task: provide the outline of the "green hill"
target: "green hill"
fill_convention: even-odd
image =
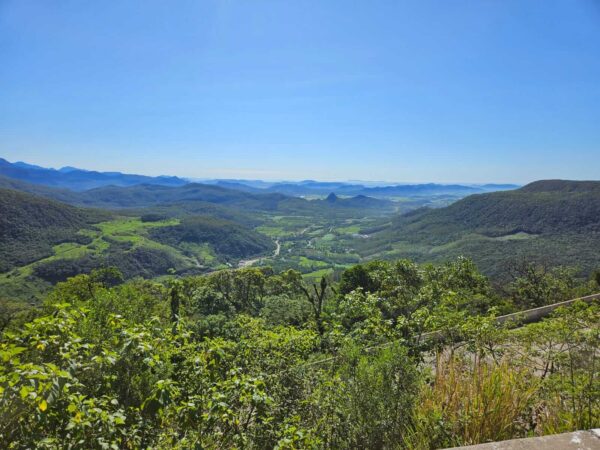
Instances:
[[[487,274],[502,275],[508,263],[517,259],[532,259],[548,265],[565,265],[578,267],[585,273],[600,266],[600,182],[550,180],[532,183],[517,190],[473,195],[444,208],[432,210],[422,209],[394,218],[388,227],[372,236],[362,247],[363,254],[399,257],[405,256],[421,260],[441,260],[460,255],[468,256],[474,259]]]
[[[5,272],[15,266],[23,265],[54,254],[52,246],[65,242],[86,243],[90,238],[77,232],[84,228],[89,228],[91,224],[106,220],[110,217],[108,213],[77,208],[57,202],[25,193],[7,189],[0,189],[0,272]]]
[[[209,244],[219,254],[227,258],[244,258],[272,250],[275,246],[272,240],[265,236],[230,221],[208,217],[186,217],[178,224],[154,229],[150,235],[156,241],[176,247],[189,244]]]
[[[540,181],[533,182],[519,189],[520,192],[544,192],[581,193],[600,193],[600,181],[581,181],[559,180],[542,180]]]
[[[583,232],[600,232],[600,182],[536,182],[518,190],[474,195],[461,200],[445,208],[434,210],[424,210],[396,218],[392,226],[394,230],[410,231],[418,236],[419,241],[427,240],[434,243],[447,242],[467,232],[473,232],[495,237],[522,232],[532,234]],[[561,184],[565,189],[560,189]]]
[[[54,283],[75,275],[89,272],[96,268],[112,266],[117,267],[126,278],[140,277],[151,278],[168,274],[172,269],[178,274],[203,272],[210,269],[227,267],[226,263],[271,251],[274,247],[273,242],[265,236],[243,226],[225,220],[202,216],[188,217],[182,220],[145,216],[140,219],[121,217],[97,225],[97,231],[93,232],[91,245],[77,247],[75,252],[65,255],[60,255],[40,261],[32,268],[33,275],[48,282]]]
[[[0,296],[35,300],[51,284],[81,273],[86,273],[96,268],[111,266],[118,267],[126,278],[140,277],[151,278],[168,274],[173,269],[178,273],[196,273],[236,264],[239,259],[271,252],[274,248],[273,240],[249,228],[257,222],[248,216],[217,204],[202,202],[189,202],[156,208],[127,210],[127,214],[77,207],[24,192],[0,188]],[[222,218],[241,219],[238,223]]]

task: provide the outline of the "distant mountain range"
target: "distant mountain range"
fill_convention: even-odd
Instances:
[[[265,192],[276,192],[288,195],[305,197],[312,196],[325,196],[331,193],[341,196],[364,196],[389,199],[401,197],[444,196],[461,197],[477,193],[517,189],[519,185],[507,184],[494,184],[470,185],[425,183],[427,184],[405,184],[374,186],[341,182],[322,182],[311,180],[295,182],[283,182],[271,183],[241,180],[209,180],[206,182],[224,187],[256,193]]]
[[[324,197],[332,193],[344,197],[364,196],[384,199],[445,196],[455,199],[476,193],[507,190],[520,187],[512,184],[493,184],[473,185],[451,184],[384,184],[376,186],[366,182],[362,184],[351,182],[322,182],[313,180],[276,182],[270,182],[259,180],[217,179],[215,180],[203,180],[202,184],[216,185],[223,188],[257,194],[276,193],[299,197]],[[0,157],[0,176],[33,184],[75,191],[82,191],[109,186],[126,187],[144,184],[175,187],[189,184],[190,180],[173,176],[161,176],[155,177],[117,172],[97,172],[68,166],[58,169],[46,168],[20,161],[12,163]]]
[[[189,183],[173,186],[145,183],[126,186],[108,185],[77,191],[72,189],[72,173],[85,173],[79,169],[67,168],[56,170],[32,167],[25,163],[4,163],[5,173],[35,180],[37,184],[0,174],[0,296],[35,299],[50,284],[98,267],[115,266],[128,278],[139,276],[149,278],[166,274],[172,269],[179,273],[197,273],[238,264],[239,259],[272,253],[276,246],[273,238],[255,228],[262,225],[277,225],[276,217],[292,216],[292,220],[306,217],[346,224],[346,220],[389,215],[399,210],[396,202],[363,196],[341,197],[331,194],[325,199],[310,200],[267,191],[252,193],[209,184]],[[133,182],[137,176],[93,174],[95,182],[119,179],[123,182]],[[50,186],[39,182],[47,179],[42,174],[48,175]],[[144,176],[136,181],[148,181]]]
[[[229,219],[242,213],[269,212],[278,211],[292,213],[326,211],[330,213],[341,212],[351,209],[370,210],[373,214],[393,212],[397,210],[396,203],[388,200],[361,196],[346,198],[339,198],[333,194],[329,200],[324,199],[309,201],[305,199],[274,192],[253,193],[210,184],[190,183],[179,186],[167,186],[151,184],[141,184],[129,186],[105,186],[78,192],[72,190],[35,184],[0,176],[0,188],[16,190],[78,206],[109,209],[158,207],[168,215],[174,211],[179,215],[186,211],[193,214],[213,214],[217,217]]]
[[[128,186],[146,183],[167,186],[181,186],[189,182],[181,178],[170,176],[164,176],[154,177],[116,172],[103,172],[91,171],[70,167],[65,167],[58,169],[45,168],[22,162],[12,163],[0,157],[0,175],[29,183],[81,191],[109,185],[120,186]]]

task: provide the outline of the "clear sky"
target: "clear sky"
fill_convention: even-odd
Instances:
[[[284,179],[353,179],[416,182],[524,182],[544,178],[600,179],[600,0],[509,0],[365,1],[340,0],[96,1],[0,0],[0,157],[54,167],[70,165],[91,169],[201,177]]]

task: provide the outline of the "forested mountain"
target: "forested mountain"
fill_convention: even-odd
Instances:
[[[242,258],[262,253],[275,248],[273,241],[265,236],[252,231],[230,221],[200,216],[198,217],[188,217],[182,220],[179,224],[153,229],[150,235],[156,241],[176,247],[185,244],[210,244],[217,253],[232,258]]]
[[[470,196],[445,208],[434,210],[425,210],[398,217],[391,228],[410,232],[417,240],[429,239],[433,242],[446,242],[454,237],[467,232],[473,232],[492,237],[496,237],[521,232],[532,234],[583,232],[600,232],[600,182],[550,181],[536,182],[514,191],[490,193]]]
[[[112,236],[101,233],[97,239],[103,240],[108,246],[102,251],[83,251],[75,257],[55,258],[39,263],[34,267],[33,272],[36,276],[46,281],[54,283],[76,275],[107,267],[115,267],[128,279],[136,277],[151,278],[167,275],[171,272],[178,274],[206,272],[206,258],[220,262],[233,261],[270,252],[276,246],[269,238],[246,227],[227,221],[205,216],[186,217],[181,221],[145,221],[147,228],[133,221],[125,222],[114,221],[103,225],[102,230],[113,228],[117,230]],[[132,225],[137,228],[125,234]],[[220,264],[221,268],[228,266]]]
[[[188,183],[180,186],[167,186],[145,183],[128,186],[104,186],[81,191],[46,186],[0,176],[0,186],[61,201],[78,207],[97,208],[112,211],[102,220],[113,224],[90,228],[84,219],[68,227],[39,227],[22,233],[3,248],[3,272],[38,261],[35,268],[20,269],[19,276],[35,275],[53,281],[107,264],[118,266],[126,276],[154,277],[172,269],[182,273],[189,270],[212,270],[258,255],[278,270],[293,268],[311,277],[342,270],[365,259],[406,257],[420,261],[441,261],[463,255],[473,258],[485,273],[499,280],[507,275],[507,266],[520,259],[536,261],[551,266],[577,266],[583,276],[595,268],[600,242],[600,207],[599,182],[539,181],[518,189],[471,195],[444,208],[418,208],[424,204],[442,206],[469,192],[490,189],[509,189],[511,185],[451,186],[433,184],[367,187],[358,184],[308,181],[288,184],[256,182],[243,191],[244,180],[217,184]],[[330,188],[329,194],[307,199],[269,191],[283,185],[322,192]],[[90,212],[37,198],[36,201],[88,217]],[[23,215],[6,212],[13,224],[31,222]],[[336,194],[340,190],[370,191],[376,196]],[[25,164],[13,164],[15,170],[41,171],[46,170]],[[19,244],[34,239],[44,243],[24,250]],[[282,247],[281,256],[271,256],[276,239]],[[55,171],[59,177],[74,173],[76,169]],[[390,201],[395,194],[407,195],[402,201]],[[61,243],[66,244],[57,250],[52,248]],[[438,192],[452,192],[445,197]],[[399,211],[407,213],[389,217]]]
[[[77,203],[83,206],[90,206],[106,208],[136,208],[199,201],[242,210],[259,211],[293,210],[300,211],[313,208],[311,204],[306,200],[274,193],[254,194],[207,184],[190,183],[183,186],[174,187],[145,184],[127,187],[118,187],[112,186],[93,189],[80,193],[77,199]]]
[[[339,202],[332,202],[322,203],[276,193],[266,193],[256,194],[205,184],[191,183],[183,186],[173,187],[142,184],[128,187],[105,187],[94,189],[79,193],[74,200],[77,205],[104,208],[130,208],[151,207],[178,204],[184,205],[190,202],[201,202],[213,204],[242,211],[285,212],[289,213],[324,212],[323,205],[332,213],[339,212],[352,207],[359,208],[377,209],[389,212],[394,210],[394,203],[387,201],[360,197],[356,200],[349,199]]]
[[[160,185],[177,186],[186,184],[186,180],[176,177],[164,176],[154,177],[116,172],[101,172],[84,170],[71,167],[65,167],[59,170],[46,168],[21,162],[12,163],[0,157],[0,175],[30,183],[61,188],[66,188],[78,191],[107,185],[126,186],[144,183],[150,183]]]
[[[397,206],[392,202],[359,196],[354,201],[352,198],[337,202],[320,203],[278,193],[254,189],[257,193],[234,189],[212,184],[190,183],[176,186],[169,186],[153,183],[141,183],[128,186],[104,186],[81,191],[77,191],[29,182],[0,175],[0,187],[19,190],[78,206],[109,209],[158,207],[183,214],[190,211],[196,214],[210,214],[218,207],[221,213],[218,217],[230,219],[244,211],[256,212],[261,211],[269,213],[275,212],[292,213],[324,213],[323,205],[330,214],[347,214],[349,209],[370,209],[376,214],[394,212]],[[55,171],[59,177],[65,174],[59,171]],[[227,213],[221,208],[229,208]]]
[[[272,240],[250,228],[258,224],[257,219],[210,203],[174,205],[153,209],[128,210],[126,215],[104,210],[77,207],[20,191],[0,188],[0,295],[5,294],[15,298],[31,298],[46,286],[42,281],[52,283],[102,267],[117,267],[127,279],[139,276],[150,278],[168,274],[171,269],[178,273],[201,272],[214,268],[224,267],[231,261],[271,252],[275,245]],[[237,224],[224,218],[240,220]]]
[[[77,208],[54,201],[17,191],[5,189],[0,189],[0,272],[4,272],[15,266],[29,263],[52,254],[52,246],[68,241],[83,243],[89,239],[77,233],[80,229],[87,228],[93,223],[111,218],[108,213]]]
[[[391,253],[396,256],[404,254],[422,260],[438,260],[462,253],[471,257],[488,273],[495,274],[501,271],[500,265],[512,258],[531,258],[554,265],[578,266],[588,271],[594,267],[600,247],[600,182],[550,180],[535,182],[517,190],[473,195],[442,209],[421,209],[396,217],[387,228],[374,235],[372,241],[364,245],[375,252],[380,251]]]
[[[582,181],[560,180],[541,180],[539,181],[533,182],[525,186],[520,189],[521,192],[532,192],[530,193],[540,192],[577,193],[577,192],[585,194],[594,193],[600,193],[600,181]]]
[[[80,191],[32,183],[0,175],[0,187],[21,191],[23,195],[78,214],[86,208],[105,210],[100,223],[91,227],[80,221],[65,229],[41,228],[36,239],[32,233],[25,233],[4,247],[3,262],[0,273],[0,292],[18,298],[39,298],[40,291],[48,286],[38,284],[40,280],[52,283],[101,267],[115,266],[128,278],[139,276],[149,278],[165,275],[171,271],[179,274],[200,272],[238,265],[241,259],[272,255],[280,228],[289,236],[297,234],[307,241],[322,236],[331,240],[333,225],[345,228],[344,233],[351,233],[353,221],[369,217],[379,217],[396,212],[399,208],[394,202],[359,196],[355,198],[338,198],[334,196],[326,200],[309,200],[277,193],[262,192],[258,194],[206,184],[188,183],[181,186],[163,186],[155,184],[138,184],[130,186],[106,186]],[[307,258],[301,246],[295,243],[286,249],[288,267],[298,267],[307,272],[320,270],[357,260],[353,255],[349,260],[343,248],[322,248],[317,253],[327,255],[325,261]],[[22,163],[10,166],[15,170],[43,171],[47,170]],[[77,170],[67,169],[52,172],[55,177],[69,176]],[[22,215],[6,213],[13,218],[15,225],[28,219]],[[19,239],[27,241],[31,238],[34,242],[27,249],[19,247]],[[304,237],[302,230],[318,224],[321,228],[315,229]],[[12,205],[17,209],[24,202],[14,201]]]

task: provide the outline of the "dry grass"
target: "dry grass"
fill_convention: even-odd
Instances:
[[[415,419],[415,428],[408,436],[406,446],[413,448],[436,448],[444,446],[473,444],[507,439],[526,434],[531,427],[533,404],[540,382],[526,370],[513,368],[507,360],[496,363],[480,359],[464,359],[457,356],[447,357],[438,356],[434,380],[423,388]]]

